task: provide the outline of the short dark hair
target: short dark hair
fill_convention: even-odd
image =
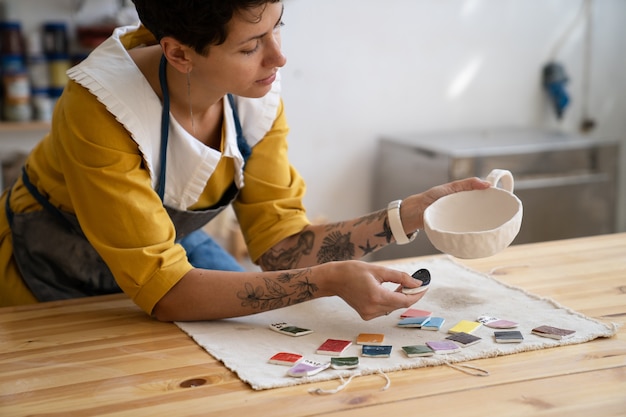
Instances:
[[[236,11],[250,9],[270,3],[275,3],[282,0],[132,0],[142,24],[160,41],[164,36],[170,36],[191,47],[200,54],[207,54],[209,45],[218,45],[223,43],[228,35],[226,26]]]

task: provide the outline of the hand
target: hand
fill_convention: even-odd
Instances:
[[[401,287],[419,287],[420,283],[407,273],[360,261],[343,261],[324,264],[316,268],[320,274],[326,277],[325,282],[332,294],[340,297],[356,311],[362,319],[369,320],[382,316],[401,308],[407,308],[418,302],[427,291],[416,294],[408,295],[401,292]],[[384,281],[399,284],[395,292],[383,286]]]
[[[440,198],[450,194],[462,191],[480,190],[489,188],[491,184],[476,177],[473,177],[436,186],[422,193],[410,196],[404,199],[401,206],[401,216],[403,225],[408,235],[419,229],[422,229],[424,225],[423,215],[426,208]]]

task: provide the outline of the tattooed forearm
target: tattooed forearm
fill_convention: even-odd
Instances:
[[[380,232],[374,235],[377,237],[383,237],[385,238],[387,243],[390,243],[393,235],[387,219],[385,219],[383,223],[383,231]]]
[[[367,255],[374,252],[379,246],[379,245],[370,246],[370,242],[368,238],[366,245],[367,246],[359,246],[359,247],[363,252],[363,256]]]
[[[363,217],[356,222],[355,221],[354,226],[358,226],[363,223],[367,225],[381,220],[386,217],[386,211],[384,210],[380,210],[382,211],[379,211]]]
[[[277,282],[265,277],[264,280],[265,286],[259,285],[255,287],[252,283],[245,283],[244,290],[238,292],[237,296],[241,301],[242,307],[250,307],[254,309],[263,311],[271,309],[275,309],[306,301],[312,299],[319,287],[309,281],[308,276],[310,269],[291,272],[285,272],[278,277]]]
[[[285,270],[294,268],[298,263],[302,256],[310,254],[314,243],[314,233],[310,231],[305,231],[299,236],[295,246],[286,250],[277,251],[271,250],[264,254],[259,261],[264,270]]]
[[[335,223],[326,224],[324,228],[325,232],[330,232],[336,229],[339,229],[343,228],[346,224],[346,222],[339,222]]]
[[[318,253],[317,258],[318,262],[322,263],[339,260],[345,260],[354,259],[355,255],[355,247],[351,240],[351,233],[342,234],[338,231],[335,231],[326,236]]]
[[[330,262],[359,259],[378,250],[391,242],[393,238],[385,209],[354,220],[322,225],[313,225],[305,229],[300,234],[292,236],[280,242],[261,256],[258,260],[259,265],[265,271],[289,270],[305,266]]]

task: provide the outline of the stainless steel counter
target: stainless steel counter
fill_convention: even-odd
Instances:
[[[483,131],[450,132],[386,137],[381,138],[372,191],[372,209],[384,208],[388,202],[448,181],[473,176],[484,177],[494,168],[509,169],[515,177],[515,194],[521,199],[524,206],[524,216],[521,229],[513,244],[553,240],[615,232],[616,225],[617,186],[619,141],[611,139],[600,139],[554,131],[531,129],[503,129]],[[377,260],[437,253],[422,232],[413,243],[403,246],[393,245],[382,250],[372,257]]]

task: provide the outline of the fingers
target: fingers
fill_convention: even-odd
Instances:
[[[387,314],[402,308],[407,308],[418,302],[427,291],[415,294],[405,294],[401,292],[397,292],[383,285],[385,283],[393,283],[398,284],[400,288],[404,287],[415,288],[419,287],[421,283],[413,278],[407,273],[382,266],[358,261],[345,261],[326,266],[341,269],[340,276],[350,278],[339,281],[341,284],[333,293],[340,296],[345,301],[365,320],[370,320]]]
[[[386,296],[389,297],[385,300],[380,302],[375,310],[369,312],[370,314],[367,318],[362,314],[361,316],[364,320],[368,320],[388,315],[399,309],[405,309],[410,307],[416,303],[426,294],[427,290],[419,293],[410,295],[399,292],[383,290],[387,292]]]
[[[468,178],[460,180],[455,181],[450,184],[454,192],[475,190],[476,189],[485,189],[491,187],[491,184],[488,182],[476,177],[471,177],[473,178]]]
[[[476,177],[468,178],[433,187],[427,192],[431,197],[433,202],[438,199],[446,195],[455,193],[457,192],[486,189],[492,186],[491,184]]]
[[[413,230],[424,228],[423,219],[423,214],[427,207],[440,198],[457,192],[486,189],[492,186],[491,184],[476,177],[472,177],[447,183],[433,187],[424,192],[406,197],[401,206],[401,217],[407,230]]]
[[[380,267],[381,269],[376,271],[379,282],[390,282],[399,284],[395,290],[391,291],[381,286],[379,287],[380,295],[373,309],[369,312],[369,318],[362,317],[367,320],[385,315],[402,308],[407,308],[418,302],[425,294],[426,290],[413,294],[406,294],[402,292],[403,287],[412,288],[419,288],[421,285],[421,281],[415,279],[407,273],[391,269]]]
[[[374,271],[377,275],[376,275],[381,283],[384,282],[396,283],[402,286],[406,286],[411,288],[418,287],[420,283],[420,281],[413,278],[408,274],[404,272],[380,266],[376,266],[381,269]]]

